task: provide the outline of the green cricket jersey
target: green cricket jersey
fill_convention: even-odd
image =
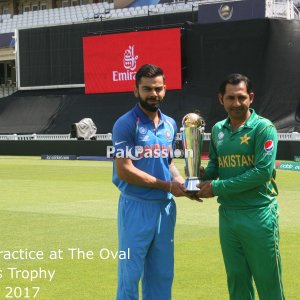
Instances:
[[[228,207],[237,208],[257,207],[266,205],[271,202],[278,193],[277,187],[275,181],[275,162],[278,140],[276,129],[270,121],[257,115],[253,109],[250,109],[251,115],[243,126],[232,132],[228,118],[215,124],[212,130],[211,140],[209,152],[209,163],[205,170],[207,178],[212,179],[212,187],[214,195],[218,196],[218,202],[223,205]]]

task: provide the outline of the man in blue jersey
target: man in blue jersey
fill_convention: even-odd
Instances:
[[[166,300],[171,299],[171,291],[174,269],[174,230],[176,219],[176,206],[172,196],[188,196],[183,185],[184,180],[176,168],[171,158],[170,154],[173,149],[177,130],[175,121],[161,112],[159,107],[164,98],[166,90],[165,79],[162,69],[154,65],[146,64],[139,69],[136,75],[136,85],[134,91],[135,97],[139,99],[139,103],[131,110],[119,118],[113,126],[113,143],[115,154],[113,177],[113,182],[119,189],[121,193],[119,201],[118,216],[119,251],[130,251],[130,258],[119,260],[118,273],[118,283],[117,300],[133,300],[138,299],[138,287],[139,281],[142,277],[143,300]]]

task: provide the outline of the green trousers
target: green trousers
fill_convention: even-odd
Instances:
[[[258,208],[244,209],[233,209],[220,206],[219,211],[219,230],[221,246],[227,275],[227,283],[230,296],[230,300],[250,300],[254,299],[253,278],[255,283],[260,300],[285,300],[282,283],[281,268],[281,260],[278,246],[279,244],[278,209],[276,201],[267,206]]]

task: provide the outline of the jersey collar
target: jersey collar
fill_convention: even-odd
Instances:
[[[251,113],[251,114],[249,118],[248,118],[243,126],[245,129],[245,127],[248,128],[253,128],[255,124],[257,119],[257,115],[255,111],[253,111],[255,110],[251,108],[249,109]],[[230,120],[229,115],[225,120],[224,124],[222,125],[225,127],[230,129]]]
[[[133,109],[134,113],[139,117],[143,124],[152,122],[152,121],[142,110],[139,106],[137,103]],[[158,113],[160,117],[160,122],[163,121],[165,121],[165,117],[163,113],[162,113],[160,109],[158,109]]]

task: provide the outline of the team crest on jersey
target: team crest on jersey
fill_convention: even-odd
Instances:
[[[267,140],[264,145],[264,149],[267,153],[271,153],[272,152],[274,148],[274,144],[272,140]]]
[[[218,137],[219,141],[218,139],[217,143],[218,146],[222,145],[224,140],[223,141],[224,135],[224,134],[221,130],[218,134]]]
[[[218,135],[219,140],[223,139],[224,135],[224,133],[223,132],[219,132]]]
[[[248,143],[251,138],[252,137],[250,137],[246,134],[243,135],[245,136],[240,137],[241,143],[239,144],[247,144],[248,146]]]
[[[140,127],[139,130],[140,134],[146,134],[147,133],[147,129],[143,127]]]
[[[172,140],[172,138],[171,134],[169,130],[165,130],[165,135],[168,141]]]

